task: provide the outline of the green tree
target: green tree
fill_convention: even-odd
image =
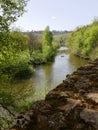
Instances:
[[[71,51],[77,55],[78,55],[85,58],[97,57],[98,56],[97,52],[98,53],[97,49],[98,47],[98,19],[95,19],[93,23],[89,25],[78,28],[77,29],[76,31],[72,32],[69,38],[69,45],[71,49]]]
[[[54,55],[52,43],[53,39],[53,35],[51,31],[49,30],[49,26],[47,26],[43,33],[42,44],[42,48],[43,56],[46,61],[51,60],[51,59],[53,56]]]
[[[19,65],[15,65],[17,66],[22,64],[25,65],[22,57],[28,57],[27,50],[25,53],[24,51],[26,50],[28,42],[28,37],[25,35],[19,32],[15,31],[11,32],[10,29],[10,25],[18,19],[18,17],[20,17],[25,11],[25,7],[27,3],[30,0],[0,0],[0,76],[1,78],[3,73],[4,75],[4,68],[9,68],[9,67],[11,68],[7,70],[13,69],[13,65],[17,64]],[[28,66],[27,61],[25,61],[25,62]],[[21,64],[19,64],[20,62]],[[24,54],[26,55],[23,55]]]
[[[49,26],[47,26],[43,33],[43,39],[42,40],[43,48],[46,44],[48,46],[52,46],[53,36],[52,32],[49,30]]]
[[[3,77],[1,76],[2,78],[4,78],[4,74],[6,74],[10,76],[10,77],[14,77],[15,74],[22,70],[22,73],[25,69],[26,71],[29,67],[29,64],[28,63],[30,59],[28,44],[29,39],[27,35],[26,35],[21,32],[14,31],[14,32],[9,33],[9,39],[7,45],[8,46],[3,46],[2,53],[0,51],[0,70],[3,75]]]
[[[6,47],[8,47],[9,40],[10,26],[13,22],[15,22],[18,18],[19,17],[23,14],[25,10],[25,6],[26,6],[28,0],[0,0],[0,51],[2,54],[2,55],[6,56],[7,54],[7,53],[5,54]]]
[[[19,17],[23,14],[25,10],[25,6],[26,6],[28,0],[0,0],[0,32],[8,32],[9,28],[11,24],[12,23],[16,21],[18,17]]]
[[[40,50],[41,51],[42,50],[42,46],[41,42],[38,37],[38,36],[32,33],[33,32],[27,32],[29,33],[25,33],[28,35],[29,39],[28,45],[29,47],[29,52],[32,57],[32,53],[36,50]]]

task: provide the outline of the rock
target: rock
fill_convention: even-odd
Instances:
[[[85,122],[86,123],[93,126],[95,129],[96,130],[98,130],[98,110],[86,109],[84,109],[80,114],[80,118],[84,120]]]
[[[87,99],[94,103],[98,105],[98,93],[91,93],[87,94]]]
[[[57,106],[61,104],[65,104],[67,101],[68,94],[66,92],[52,91],[48,93],[46,97],[46,99],[48,102],[49,100],[51,105],[56,107]]]

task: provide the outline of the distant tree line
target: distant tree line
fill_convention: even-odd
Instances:
[[[72,31],[66,31],[68,30],[62,31],[52,30],[51,33],[52,31],[53,35],[57,35],[70,33]],[[42,30],[38,31],[32,30],[30,33],[37,35],[41,35],[41,37],[44,31]],[[30,32],[26,32],[24,33],[28,33]]]

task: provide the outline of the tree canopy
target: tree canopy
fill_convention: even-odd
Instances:
[[[0,0],[0,32],[8,32],[9,28],[9,27],[11,24],[12,23],[16,21],[18,17],[19,17],[24,13],[26,4],[27,4],[28,0]]]
[[[43,57],[48,61],[52,59],[52,58],[55,54],[55,52],[53,48],[53,35],[49,28],[49,26],[47,26],[44,31],[43,34],[42,43],[42,47]]]
[[[88,59],[88,58],[93,59],[97,58],[98,56],[98,20],[96,19],[95,19],[92,24],[78,28],[76,31],[72,32],[69,38],[69,45],[71,49],[72,52],[75,53],[75,54]]]
[[[0,0],[0,77],[2,73],[3,75],[4,73],[3,69],[12,65],[13,63],[14,65],[13,60],[15,61],[14,62],[18,64],[19,59],[18,57],[20,56],[21,59],[23,59],[21,55],[21,53],[25,51],[27,46],[28,41],[28,37],[20,32],[14,31],[10,31],[10,25],[18,19],[25,11],[25,6],[28,4],[26,3],[30,0]],[[18,59],[17,61],[14,60]]]
[[[53,35],[49,28],[49,26],[47,26],[44,31],[43,34],[43,42],[42,40],[43,44],[44,45],[51,46],[52,44],[53,39]]]

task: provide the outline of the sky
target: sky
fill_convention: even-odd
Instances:
[[[57,30],[61,31],[66,30],[70,31],[76,29],[74,28],[89,24],[93,21],[95,17],[98,17],[98,0],[30,0],[27,5],[26,8],[27,12],[24,13],[22,17],[18,19],[18,21],[13,25],[17,28],[19,28],[24,31],[40,30],[44,30],[46,26],[49,26],[50,28],[50,30]]]

